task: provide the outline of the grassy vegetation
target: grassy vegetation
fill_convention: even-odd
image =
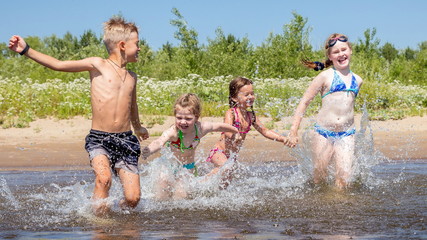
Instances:
[[[14,127],[25,127],[33,120],[50,116],[60,119],[65,119],[77,116],[91,117],[90,94],[90,83],[89,79],[80,78],[67,82],[58,79],[48,80],[42,82],[30,79],[6,78],[0,77],[0,120],[0,124],[3,128]],[[148,126],[165,121],[164,115],[172,115],[172,106],[177,96],[183,93],[190,92],[196,93],[203,101],[202,116],[222,116],[228,107],[228,84],[232,78],[231,76],[221,76],[210,78],[204,78],[193,73],[186,78],[178,78],[171,80],[159,80],[147,77],[139,77],[137,88],[137,100],[143,123]],[[360,110],[364,103],[373,119],[385,120],[390,119],[398,119],[408,116],[421,116],[425,114],[427,109],[427,87],[414,85],[410,86],[401,84],[397,81],[390,83],[382,83],[366,80],[357,99],[356,110]],[[255,108],[259,115],[270,117],[276,121],[287,116],[291,116],[302,95],[312,79],[307,77],[296,79],[288,79],[268,78],[262,79],[254,78],[254,85],[257,98]],[[307,115],[314,115],[321,101],[320,96],[316,98],[307,110]]]
[[[208,44],[200,44],[196,30],[190,27],[177,9],[171,10],[175,17],[170,24],[176,28],[175,37],[179,42],[178,47],[166,42],[160,49],[155,51],[141,38],[139,61],[128,65],[129,69],[140,75],[138,86],[138,103],[145,124],[151,125],[165,120],[159,116],[172,114],[172,105],[178,95],[187,92],[197,93],[203,101],[203,116],[221,116],[228,107],[228,85],[233,76],[245,76],[254,80],[257,99],[255,108],[259,115],[267,116],[277,121],[286,116],[291,116],[300,98],[312,79],[318,72],[306,70],[300,63],[303,58],[320,61],[325,58],[322,49],[315,50],[310,44],[308,19],[294,12],[294,18],[288,23],[283,25],[283,33],[271,34],[258,46],[252,45],[247,37],[240,39],[231,34],[225,34],[220,27],[215,31],[216,37],[208,40]],[[395,119],[416,115],[421,116],[427,112],[427,41],[421,42],[416,49],[397,49],[390,43],[380,44],[380,40],[376,38],[376,28],[365,30],[363,38],[351,39],[353,52],[351,69],[365,80],[357,101],[356,111],[365,103],[372,118],[380,120]],[[3,128],[14,127],[26,127],[31,120],[51,116],[61,119],[77,116],[91,116],[89,79],[86,72],[70,73],[53,71],[7,49],[6,43],[0,43],[0,124]],[[100,36],[96,36],[93,31],[89,30],[78,38],[67,32],[62,38],[54,35],[41,39],[36,36],[26,37],[26,41],[35,49],[62,60],[74,60],[95,56],[104,57],[108,56]],[[316,98],[307,110],[307,115],[313,115],[320,105],[320,98]]]

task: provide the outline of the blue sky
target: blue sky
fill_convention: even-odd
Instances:
[[[127,20],[136,22],[140,29],[140,38],[144,38],[155,51],[168,41],[174,44],[178,44],[174,37],[175,28],[169,22],[175,16],[170,12],[174,6],[180,11],[190,26],[198,32],[200,43],[206,43],[208,38],[215,39],[215,31],[218,27],[222,28],[225,34],[232,34],[240,38],[247,36],[253,45],[258,45],[266,39],[270,32],[277,33],[282,33],[283,25],[289,23],[292,18],[293,10],[308,19],[308,24],[312,29],[310,36],[310,41],[314,48],[319,49],[328,35],[334,32],[344,33],[349,36],[351,42],[363,38],[363,34],[366,29],[375,27],[377,31],[377,38],[381,40],[380,45],[389,42],[399,49],[403,49],[407,47],[417,48],[418,44],[427,40],[427,0],[390,0],[384,1],[374,0],[332,1],[296,0],[292,1],[282,0],[212,0],[208,1],[200,0],[121,0],[115,1],[103,0],[22,0],[20,1],[2,1],[1,5],[2,11],[0,18],[0,42],[8,42],[9,37],[14,34],[24,36],[35,36],[44,37],[52,35],[63,36],[67,31],[78,37],[86,30],[93,30],[98,34],[102,34],[102,23],[115,14],[121,13]]]

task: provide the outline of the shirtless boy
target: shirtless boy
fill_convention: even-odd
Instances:
[[[91,85],[92,123],[90,132],[87,136],[85,147],[89,154],[90,161],[95,174],[95,185],[93,195],[93,210],[96,215],[102,215],[108,212],[109,208],[105,200],[108,196],[112,181],[112,172],[118,175],[123,186],[124,194],[124,199],[120,201],[120,207],[125,208],[135,208],[140,200],[140,181],[138,171],[138,160],[141,152],[139,141],[149,138],[148,132],[140,123],[136,98],[136,88],[137,78],[136,74],[126,69],[126,64],[130,62],[137,62],[139,47],[138,29],[134,23],[126,22],[122,17],[114,17],[104,23],[104,42],[109,55],[107,59],[96,57],[91,57],[80,60],[62,61],[39,52],[29,47],[22,37],[15,35],[10,38],[9,45],[10,49],[35,61],[40,64],[57,71],[72,72],[88,71],[90,75]],[[131,124],[133,128],[136,137],[132,133]]]

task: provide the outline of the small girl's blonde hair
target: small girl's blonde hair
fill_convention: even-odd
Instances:
[[[197,95],[192,93],[185,93],[187,94],[183,94],[175,101],[174,108],[174,115],[176,115],[178,108],[189,108],[190,112],[196,116],[197,118],[200,117],[201,113],[201,102]]]
[[[132,22],[126,22],[124,18],[120,16],[115,16],[110,19],[106,22],[104,24],[104,32],[103,41],[107,49],[108,53],[110,53],[114,48],[117,43],[121,41],[128,41],[132,32],[136,32],[138,35],[138,27]]]

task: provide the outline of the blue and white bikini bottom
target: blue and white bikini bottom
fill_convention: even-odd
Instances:
[[[356,129],[354,128],[352,128],[346,131],[340,132],[331,131],[326,129],[322,127],[317,124],[315,124],[314,127],[315,131],[324,137],[328,139],[328,138],[339,139],[343,138],[347,136],[350,136],[356,133]]]

